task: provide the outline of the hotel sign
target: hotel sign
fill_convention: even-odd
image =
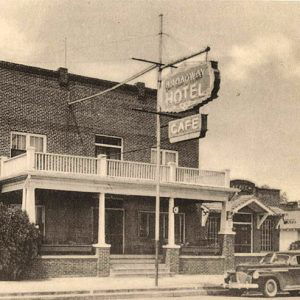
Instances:
[[[197,114],[169,122],[168,130],[168,134],[170,142],[171,143],[175,143],[181,141],[193,139],[198,138],[200,138],[203,132],[205,136],[206,129],[207,131],[206,124],[206,116],[208,115],[203,115]]]
[[[217,97],[217,93],[219,89],[219,85],[220,81],[219,72],[217,68],[217,63],[212,61],[207,62],[201,62],[191,66],[191,65],[179,68],[178,70],[170,75],[162,81],[162,86],[159,92],[159,105],[162,112],[180,112],[188,110],[202,103],[207,100],[209,101]]]

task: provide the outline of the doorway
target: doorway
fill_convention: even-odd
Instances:
[[[111,245],[110,252],[112,254],[124,254],[125,244],[125,213],[124,209],[118,208],[105,208],[105,239],[106,243]],[[98,208],[93,208],[93,231],[94,241],[97,242],[98,240]]]

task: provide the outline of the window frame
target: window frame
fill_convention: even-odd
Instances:
[[[123,138],[118,136],[107,135],[103,134],[95,134],[95,140],[94,144],[95,146],[95,151],[97,146],[101,147],[112,148],[120,149],[121,151],[121,159],[119,160],[123,160]],[[119,139],[121,140],[121,146],[108,144],[98,143],[96,143],[96,136],[103,136],[103,137]]]
[[[273,224],[274,224],[272,219],[268,218],[262,223],[260,230],[260,251],[263,252],[268,252],[273,251],[274,247],[273,238],[274,229]],[[266,231],[269,230],[269,231],[266,235]]]
[[[147,239],[151,238],[151,240],[155,240],[149,236],[150,234],[150,214],[151,214],[155,215],[155,211],[143,210],[139,210],[138,213],[138,237],[143,239]],[[168,222],[164,216],[168,216],[169,212],[160,212],[160,217],[162,217],[162,222],[160,222],[160,230],[162,230],[162,234],[160,234],[160,239],[167,240],[168,240],[168,234],[167,236],[168,226]],[[174,220],[176,215],[182,216],[179,219],[179,230],[180,230],[179,234],[179,238],[184,245],[185,241],[185,231],[186,227],[185,220],[185,213],[178,213],[174,215]],[[147,214],[147,218],[146,231],[147,232],[146,236],[143,236],[139,233],[141,232],[140,228],[141,224],[141,214],[144,214],[142,213]],[[175,239],[176,237],[176,231],[175,233]]]
[[[165,160],[166,162],[166,154],[168,153],[175,154],[176,157],[175,162],[176,166],[178,166],[178,159],[179,155],[178,151],[174,150],[160,149],[161,153],[161,163],[162,161],[161,165],[166,165]],[[153,154],[154,155],[156,155],[156,148],[151,148],[151,163],[155,164],[152,161]]]
[[[209,214],[206,224],[206,238],[208,243],[212,242],[216,245],[218,245],[220,240],[219,239],[219,235],[221,220],[221,216],[218,214]]]
[[[11,131],[10,136],[10,157],[11,155],[11,151],[15,148],[12,148],[13,144],[13,135],[25,136],[25,147],[24,152],[30,145],[30,139],[31,137],[35,137],[42,138],[43,140],[43,152],[41,153],[46,153],[47,151],[47,137],[46,135],[31,133],[25,132]],[[24,150],[22,149],[14,149],[17,150]]]

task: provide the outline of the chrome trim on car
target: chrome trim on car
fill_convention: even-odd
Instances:
[[[222,284],[222,287],[228,289],[257,289],[259,287],[258,284],[254,283],[243,283],[231,282],[227,284],[225,283]]]

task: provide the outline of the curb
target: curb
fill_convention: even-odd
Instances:
[[[23,292],[5,293],[0,293],[0,300],[13,299],[23,299],[21,300],[38,299],[62,299],[66,300],[77,299],[92,300],[103,299],[120,299],[139,298],[144,297],[148,298],[171,297],[182,297],[204,295],[228,295],[228,291],[219,286],[187,286],[185,287],[146,288],[132,289],[126,289],[90,290],[64,291]]]

